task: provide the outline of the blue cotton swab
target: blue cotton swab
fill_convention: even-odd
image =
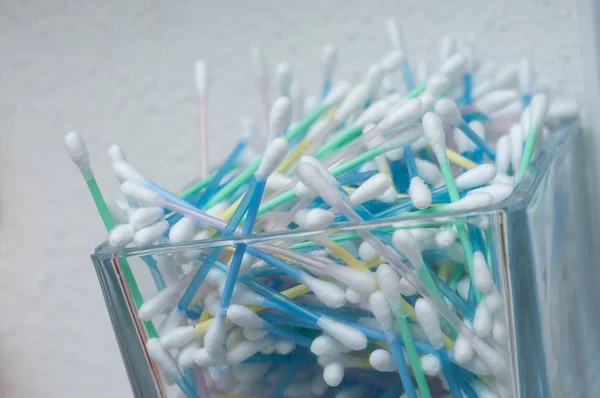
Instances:
[[[167,378],[175,382],[185,395],[188,398],[199,398],[194,388],[189,383],[183,375],[174,359],[171,356],[161,345],[158,339],[154,338],[148,340],[146,344],[146,349],[150,357],[165,374]]]
[[[261,164],[255,173],[254,182],[253,180],[254,188],[251,198],[248,204],[246,220],[242,230],[242,235],[248,235],[252,233],[258,209],[266,183],[267,178],[281,162],[287,153],[288,146],[287,142],[282,136],[273,140],[267,148]],[[241,244],[236,247],[228,272],[223,290],[219,309],[215,320],[207,332],[205,339],[205,347],[213,354],[218,353],[223,345],[223,332],[227,310],[229,306],[243,257],[246,251],[246,244]]]

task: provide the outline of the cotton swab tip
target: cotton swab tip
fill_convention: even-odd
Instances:
[[[354,205],[358,205],[384,194],[392,185],[391,178],[387,174],[379,173],[368,179],[355,190],[349,197],[350,202]]]
[[[436,349],[443,347],[442,331],[441,330],[438,314],[430,303],[425,299],[421,298],[416,301],[415,308],[416,314],[420,324],[431,343]]]
[[[422,368],[425,374],[429,376],[438,376],[441,371],[441,364],[438,358],[431,354],[425,354],[420,359]]]
[[[126,158],[124,152],[120,146],[116,144],[112,144],[109,148],[108,151],[108,155],[111,162],[122,162],[126,161]]]
[[[411,179],[408,193],[412,204],[418,209],[425,209],[429,207],[432,202],[432,195],[430,189],[420,177],[415,177]]]
[[[440,69],[440,73],[441,73],[447,76],[451,79],[458,77],[464,70],[466,65],[467,61],[464,55],[460,53],[456,53],[446,60]]]
[[[405,60],[404,54],[400,50],[396,50],[387,54],[381,62],[381,66],[385,72],[385,73],[389,74],[397,71]]]
[[[415,267],[420,267],[424,264],[423,259],[421,253],[421,248],[419,243],[415,237],[410,231],[406,230],[399,229],[394,232],[392,241],[395,247],[403,254],[404,254],[413,265]]]
[[[287,63],[280,63],[277,67],[275,77],[278,87],[280,94],[289,98],[289,94],[292,81],[292,70],[291,66]]]
[[[206,62],[202,60],[198,60],[194,65],[194,70],[196,86],[198,91],[199,96],[203,99],[207,96],[208,82],[208,70]]]
[[[298,173],[301,180],[313,193],[320,196],[329,204],[333,206],[341,200],[340,194],[335,187],[332,186],[326,176],[323,175],[318,168],[302,159],[298,168]]]
[[[539,129],[543,123],[546,116],[548,112],[548,99],[546,95],[542,93],[533,96],[531,101],[530,108],[530,114],[531,126],[534,128]]]
[[[518,99],[519,96],[516,90],[497,90],[486,94],[479,99],[475,101],[475,107],[480,111],[486,114],[492,114],[503,109]]]
[[[450,80],[444,74],[440,73],[435,73],[427,82],[425,91],[429,93],[434,96],[437,96],[443,94],[449,88],[450,84]]]
[[[136,230],[146,227],[158,221],[164,214],[164,210],[159,207],[143,207],[135,210],[129,219],[129,224]]]
[[[329,211],[322,209],[318,208],[314,208],[309,211],[306,215],[306,222],[309,228],[315,230],[319,230],[327,228],[335,219],[335,214]]]
[[[476,193],[471,193],[455,202],[451,203],[452,210],[457,211],[467,211],[471,210],[492,204],[494,202],[494,198],[492,195],[485,192],[474,192]]]
[[[340,103],[348,93],[351,89],[351,85],[348,81],[343,81],[334,86],[333,88],[325,98],[323,101],[323,105],[330,107],[334,106]]]
[[[347,347],[357,351],[366,348],[367,344],[366,336],[360,331],[352,327],[336,321],[328,317],[322,316],[317,323],[321,328]]]
[[[87,172],[91,171],[91,166],[88,153],[87,148],[83,140],[79,134],[75,132],[70,132],[65,135],[65,142],[67,149],[69,155],[81,172]]]
[[[392,372],[396,370],[393,358],[390,352],[384,349],[377,349],[372,352],[369,357],[369,362],[372,367],[376,370],[382,372]]]
[[[447,123],[456,126],[465,123],[455,102],[446,98],[438,100],[434,108],[436,114],[443,120]]]
[[[278,137],[270,143],[265,151],[263,158],[255,174],[259,178],[266,180],[272,172],[276,169],[286,156],[288,151],[288,141],[283,137]]]
[[[116,226],[110,231],[108,241],[109,245],[114,248],[122,248],[132,242],[134,237],[135,231],[130,224],[122,224]]]
[[[429,112],[424,115],[422,120],[424,135],[435,154],[438,159],[447,159],[446,153],[445,134],[443,124],[439,116],[432,112]]]
[[[121,191],[127,198],[139,203],[148,205],[152,206],[156,206],[160,207],[162,201],[159,194],[147,187],[143,184],[139,182],[130,180],[124,182],[121,186]]]
[[[270,137],[276,137],[280,135],[284,130],[289,123],[291,119],[292,113],[292,108],[290,98],[283,96],[277,98],[273,104],[270,114],[269,119],[269,131]]]
[[[263,328],[265,323],[257,314],[248,308],[241,305],[231,304],[227,310],[227,316],[233,323],[245,328]]]
[[[456,184],[459,189],[469,189],[484,185],[490,183],[491,180],[495,178],[496,174],[496,169],[494,165],[488,163],[482,164],[464,172],[455,179]]]
[[[371,90],[368,84],[364,83],[361,83],[352,88],[341,103],[334,117],[338,121],[344,120],[349,116],[355,112],[358,108],[363,106],[369,98]]]

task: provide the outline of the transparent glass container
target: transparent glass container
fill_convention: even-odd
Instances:
[[[466,267],[462,250],[439,250],[426,235],[431,228],[465,226],[486,259],[502,303],[493,316],[494,330],[481,339],[504,359],[505,370],[500,377],[484,365],[483,374],[473,369],[473,363],[453,366],[454,372],[442,373],[447,381],[463,385],[478,386],[487,383],[491,389],[499,387],[506,397],[594,397],[600,392],[598,332],[598,271],[591,255],[591,239],[582,154],[582,136],[578,121],[571,121],[555,128],[545,139],[527,173],[510,197],[500,203],[472,212],[437,213],[418,216],[405,216],[361,223],[339,223],[324,231],[293,230],[235,238],[223,238],[176,245],[159,245],[146,249],[127,249],[115,253],[106,243],[98,247],[92,256],[135,396],[146,398],[184,396],[150,360],[145,347],[149,335],[147,325],[138,319],[133,291],[127,282],[133,276],[144,301],[156,295],[157,291],[143,256],[151,256],[165,271],[175,256],[193,252],[199,259],[215,247],[225,248],[216,266],[226,267],[227,257],[239,243],[261,249],[275,246],[306,254],[322,247],[320,238],[325,236],[352,252],[367,231],[386,241],[396,229],[414,230],[420,242],[425,263],[437,278],[442,278],[451,289],[461,290],[455,286]],[[272,333],[273,341],[257,340],[255,349],[263,349],[240,365],[200,367],[181,372],[194,384],[200,397],[255,396],[320,396],[307,394],[323,386],[321,366],[309,348],[301,345],[302,337],[312,339],[320,335],[319,327],[297,316],[284,316],[275,309],[257,312],[272,325],[293,331],[300,336],[295,349],[290,354],[277,353],[277,335]],[[396,397],[402,394],[398,372],[380,372],[371,368],[367,358],[374,349],[389,348],[377,325],[364,305],[358,303],[334,311],[319,304],[309,293],[293,299],[317,315],[325,314],[361,329],[369,341],[365,349],[350,352],[337,361],[344,365],[344,378],[338,387],[329,387],[323,396],[333,396],[342,391],[357,397]],[[268,296],[258,285],[275,284],[293,285],[288,278],[279,276],[277,269],[266,266],[252,271],[239,281]],[[479,299],[467,292],[464,299],[459,297],[444,303],[460,321],[473,318]],[[408,321],[414,339],[422,343],[419,355],[433,352],[428,340],[409,318],[417,296],[403,296],[407,303]],[[450,343],[445,342],[450,361],[458,362],[451,347],[457,336],[449,321],[442,320],[441,325]],[[439,378],[426,378],[432,397],[449,396]],[[182,268],[173,265],[171,284],[193,268],[194,264]],[[507,344],[498,343],[495,333],[501,334],[501,325],[506,325]],[[257,367],[262,364],[258,380],[246,381]],[[153,319],[153,325],[158,331],[165,316]],[[386,259],[378,259],[365,264],[374,267]],[[446,363],[440,356],[443,371]],[[342,263],[337,257],[330,255],[333,260]],[[419,386],[413,375],[413,385]]]

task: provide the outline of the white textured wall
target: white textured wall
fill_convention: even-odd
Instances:
[[[271,64],[287,59],[293,65],[295,74],[312,91],[317,87],[319,49],[326,40],[339,44],[343,64],[338,75],[347,77],[365,70],[371,61],[380,59],[387,46],[381,16],[393,16],[403,23],[408,48],[415,54],[437,56],[438,40],[444,33],[474,43],[479,53],[503,61],[520,54],[531,54],[548,83],[579,98],[582,82],[575,7],[570,0],[358,1],[183,1],[175,2],[115,1],[5,0],[0,6],[0,207],[0,395],[7,398],[48,397],[126,397],[131,395],[89,254],[105,234],[84,184],[62,147],[64,132],[79,131],[87,141],[98,180],[107,194],[116,194],[118,186],[111,175],[105,153],[109,143],[120,142],[135,165],[167,187],[176,188],[193,178],[197,162],[197,122],[191,65],[199,57],[209,60],[213,79],[210,99],[211,161],[218,160],[236,137],[239,117],[257,114],[259,109],[250,78],[248,45],[260,41]]]

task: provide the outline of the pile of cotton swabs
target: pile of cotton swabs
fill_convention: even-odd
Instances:
[[[453,40],[443,40],[442,63],[428,78],[422,67],[415,78],[394,23],[387,21],[394,48],[359,81],[352,83],[333,79],[337,58],[334,46],[324,48],[321,100],[304,99],[302,88],[293,81],[290,65],[280,64],[276,74],[278,98],[270,105],[269,81],[261,54],[254,51],[261,102],[270,109],[266,134],[255,134],[259,129],[249,123],[225,162],[177,196],[136,171],[116,145],[108,151],[126,201],[104,201],[94,178],[83,140],[74,132],[65,136],[69,154],[82,172],[109,234],[108,243],[116,249],[191,242],[277,231],[308,231],[289,239],[235,242],[203,249],[180,245],[165,253],[135,258],[142,266],[132,267],[126,259],[121,259],[123,274],[148,335],[146,346],[165,383],[176,384],[186,396],[307,397],[433,397],[507,397],[512,395],[508,323],[503,297],[497,286],[490,225],[486,217],[438,218],[449,211],[470,211],[505,200],[528,168],[536,148],[549,133],[549,125],[577,115],[577,106],[565,99],[548,100],[544,93],[535,93],[528,59],[501,69],[488,62],[477,62],[469,51],[457,52]],[[206,125],[207,83],[206,65],[200,61],[196,67],[202,114],[203,154],[207,153]],[[136,281],[143,272],[152,275],[154,294],[143,294]],[[431,215],[431,222],[410,227],[399,222],[408,215]],[[347,223],[372,227],[340,230]],[[266,148],[259,157],[251,146]]]

